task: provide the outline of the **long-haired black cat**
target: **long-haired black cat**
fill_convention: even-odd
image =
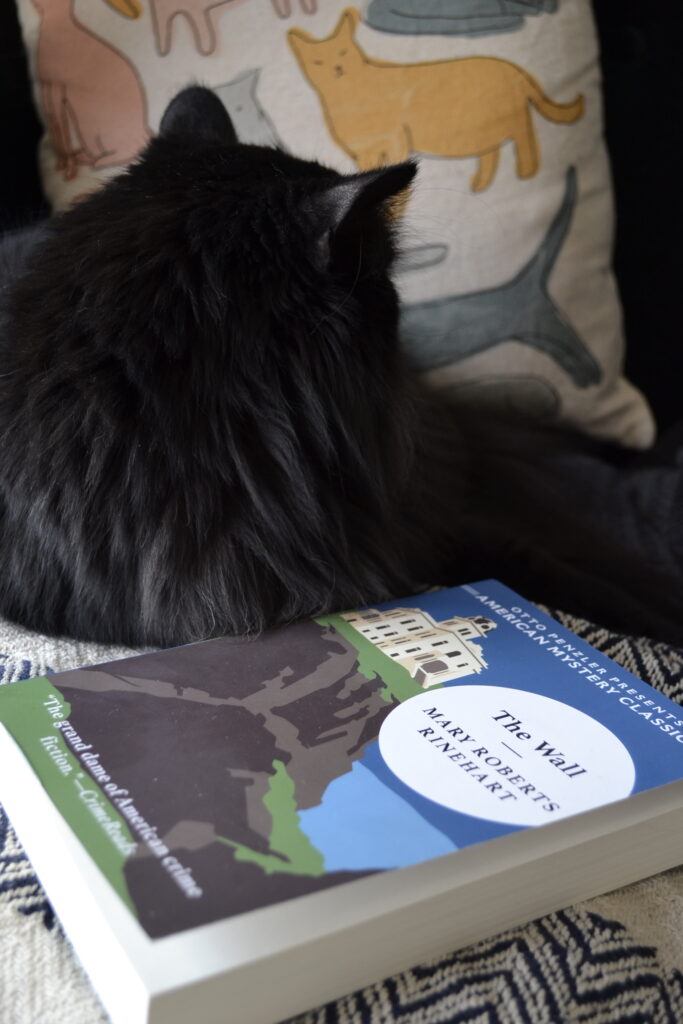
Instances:
[[[6,248],[0,322],[0,614],[39,631],[128,644],[168,645],[226,633],[252,632],[277,623],[408,592],[419,584],[456,583],[492,574],[524,590],[526,596],[584,613],[606,623],[675,640],[683,639],[679,570],[638,532],[639,512],[621,483],[634,471],[616,467],[588,444],[483,426],[420,392],[398,349],[398,300],[389,276],[395,252],[390,207],[416,174],[412,162],[349,177],[276,150],[238,144],[225,109],[211,92],[194,86],[178,95],[164,114],[159,134],[130,169],[66,213]],[[654,467],[674,489],[678,474]]]

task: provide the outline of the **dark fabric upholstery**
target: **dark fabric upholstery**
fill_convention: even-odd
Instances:
[[[679,253],[683,231],[683,195],[678,154],[683,150],[683,63],[680,58],[682,18],[678,3],[643,4],[641,0],[593,0],[601,43],[607,144],[612,160],[617,216],[615,265],[624,311],[627,342],[626,370],[629,377],[645,392],[653,406],[660,428],[682,417],[683,335],[681,308],[681,261]]]
[[[46,213],[37,168],[37,144],[42,131],[31,96],[26,59],[13,0],[0,0],[0,130],[3,142],[0,148],[0,230],[15,227]]]

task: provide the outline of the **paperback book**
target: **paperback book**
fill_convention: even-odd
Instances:
[[[290,625],[252,638],[223,638],[0,686],[0,796],[94,986],[115,1024],[215,1023],[230,1018],[244,1024],[271,1024],[407,966],[680,862],[683,809],[683,710],[498,582],[484,581]]]

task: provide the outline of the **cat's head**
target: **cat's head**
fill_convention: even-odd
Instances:
[[[394,209],[413,179],[417,169],[413,161],[346,176],[316,162],[298,159],[276,148],[239,143],[227,109],[211,90],[193,86],[182,91],[167,107],[158,134],[135,165],[101,199],[126,204],[126,216],[141,225],[149,220],[149,234],[138,234],[137,244],[151,247],[159,264],[170,259],[182,240],[185,246],[182,263],[197,253],[193,283],[204,298],[204,307],[225,329],[224,345],[243,340],[234,323],[246,328],[255,352],[261,346],[272,358],[285,360],[294,338],[312,361],[342,341],[350,367],[358,357],[367,367],[374,363],[388,374],[396,351],[397,297],[389,276],[396,254]],[[353,351],[348,334],[358,343]]]
[[[39,262],[14,296],[14,310],[41,366],[49,363],[75,402],[88,402],[105,418],[127,420],[122,435],[143,431],[136,443],[142,452],[153,446],[156,464],[173,468],[173,478],[205,495],[203,511],[210,522],[211,502],[224,502],[235,534],[241,529],[259,556],[308,567],[302,594],[336,585],[346,604],[380,589],[367,581],[380,575],[383,516],[406,485],[410,456],[409,384],[398,347],[398,300],[390,275],[395,249],[390,204],[412,182],[416,169],[412,162],[348,176],[273,148],[239,144],[226,109],[212,91],[193,86],[171,101],[159,131],[133,166],[55,220]],[[83,377],[82,388],[73,381],[74,365]],[[345,552],[357,552],[353,566]],[[273,569],[282,581],[288,572]]]
[[[97,297],[103,301],[130,285],[125,307],[129,323],[143,294],[160,314],[168,312],[178,331],[165,331],[163,345],[179,351],[189,348],[191,335],[230,354],[231,364],[255,355],[286,363],[296,346],[312,363],[344,354],[346,363],[389,368],[396,345],[397,297],[389,276],[395,256],[393,206],[417,173],[413,161],[346,176],[314,161],[301,160],[277,148],[240,143],[227,110],[212,90],[195,86],[183,90],[166,108],[158,134],[129,169],[71,209],[56,222],[64,244],[74,253],[86,288],[89,274],[98,278]],[[153,326],[149,305],[141,304],[142,323]],[[73,263],[60,266],[63,275],[73,274]]]
[[[355,29],[360,19],[358,11],[353,8],[348,8],[343,13],[332,34],[320,41],[302,29],[291,29],[288,33],[289,44],[304,73],[314,87],[324,93],[336,88],[349,88],[349,79],[362,71],[366,58],[354,38]]]

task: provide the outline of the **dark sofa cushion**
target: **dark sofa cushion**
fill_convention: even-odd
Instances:
[[[37,168],[37,146],[42,129],[34,108],[30,88],[25,56],[14,4],[5,0],[0,5],[0,122],[4,141],[3,158],[0,162],[0,229],[14,227],[45,214],[46,210]]]
[[[683,376],[683,332],[681,311],[682,271],[680,251],[683,226],[682,173],[678,155],[683,149],[683,63],[680,56],[680,5],[673,3],[643,4],[641,0],[593,0],[601,40],[607,141],[612,161],[617,215],[615,266],[625,315],[627,376],[649,397],[661,428],[682,417],[681,380]]]

